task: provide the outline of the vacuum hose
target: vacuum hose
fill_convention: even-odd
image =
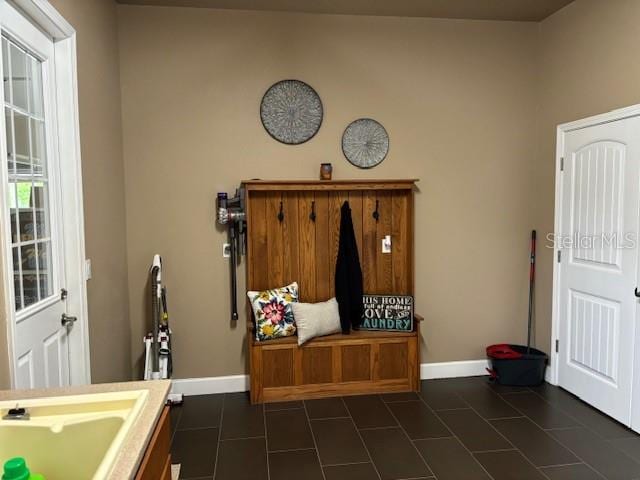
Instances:
[[[237,301],[237,244],[236,227],[232,222],[229,225],[230,253],[231,281],[231,310],[232,312],[231,317],[232,321],[238,320]]]

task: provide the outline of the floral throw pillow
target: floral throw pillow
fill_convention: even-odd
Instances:
[[[247,294],[252,305],[256,326],[256,340],[261,341],[294,335],[296,330],[292,309],[290,304],[298,301],[298,284],[295,282],[287,286],[279,288],[262,291],[249,291]]]

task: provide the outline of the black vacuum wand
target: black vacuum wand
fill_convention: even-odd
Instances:
[[[228,198],[227,193],[221,192],[217,194],[217,223],[228,226],[229,253],[231,280],[231,320],[234,321],[238,320],[237,302],[237,265],[239,256],[244,254],[246,226],[244,204],[244,189],[240,188],[236,190],[234,197]]]

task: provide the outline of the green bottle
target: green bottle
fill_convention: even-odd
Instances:
[[[7,461],[4,465],[4,473],[1,480],[45,480],[44,476],[37,474],[31,474],[27,466],[24,458],[20,457],[16,457]]]

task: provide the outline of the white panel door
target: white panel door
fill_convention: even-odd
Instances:
[[[561,236],[555,240],[561,241],[559,340],[559,384],[582,399],[626,425],[630,425],[636,312],[639,299],[634,295],[638,274],[638,248],[640,184],[640,118],[635,117],[580,129],[566,133],[564,149],[564,170],[562,175]]]
[[[0,150],[5,157],[2,189],[7,199],[2,217],[5,222],[5,240],[6,263],[11,272],[3,277],[12,279],[12,326],[13,340],[12,351],[15,368],[14,383],[17,388],[51,387],[69,385],[69,368],[68,327],[62,325],[61,319],[66,307],[66,300],[61,297],[61,290],[65,285],[65,264],[62,225],[62,204],[60,194],[60,166],[57,148],[57,132],[54,75],[54,41],[33,25],[18,11],[9,4],[0,0],[1,51],[3,84],[2,89],[4,119],[0,124],[3,130]]]

